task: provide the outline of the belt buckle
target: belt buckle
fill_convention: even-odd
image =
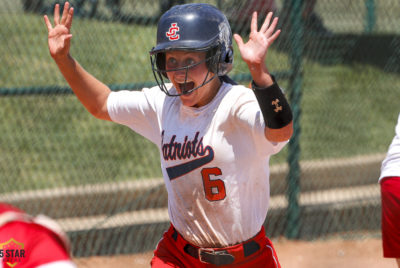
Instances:
[[[210,263],[205,260],[203,260],[203,257],[202,252],[213,254],[215,254],[215,250],[211,248],[198,248],[198,253],[199,259],[201,263],[210,264]]]
[[[235,261],[235,257],[226,250],[222,249],[221,250],[217,250],[210,248],[200,248],[199,247],[198,252],[199,259],[201,263],[212,264],[219,266],[222,265],[226,265],[231,264]]]

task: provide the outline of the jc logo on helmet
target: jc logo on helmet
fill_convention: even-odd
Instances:
[[[176,33],[179,31],[179,26],[178,28],[177,23],[171,23],[171,27],[170,27],[168,32],[166,32],[166,36],[168,37],[170,41],[179,40],[180,36],[180,35]]]

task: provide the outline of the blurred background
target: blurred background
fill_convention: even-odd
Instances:
[[[282,152],[271,158],[271,202],[265,225],[268,236],[274,239],[322,240],[333,236],[348,239],[380,237],[380,193],[378,181],[381,162],[394,135],[394,128],[400,109],[400,2],[396,0],[280,0],[272,1],[250,0],[212,0],[206,2],[215,5],[227,15],[233,31],[248,39],[250,15],[256,9],[263,16],[271,10],[280,18],[281,35],[268,52],[267,65],[285,91],[294,112],[294,136]],[[103,256],[146,252],[153,249],[168,225],[167,198],[160,169],[159,154],[155,145],[123,126],[95,119],[87,112],[72,93],[49,54],[47,46],[47,31],[42,14],[52,15],[56,0],[0,0],[0,201],[12,203],[32,214],[45,214],[55,219],[70,236],[75,257]],[[75,12],[71,53],[84,68],[115,90],[136,90],[155,85],[148,53],[155,44],[157,22],[161,14],[175,4],[200,1],[178,0],[71,0]],[[234,43],[235,61],[231,77],[240,84],[249,85],[249,73]]]

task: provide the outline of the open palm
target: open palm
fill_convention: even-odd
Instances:
[[[60,10],[59,4],[56,4],[54,11],[54,28],[46,14],[44,18],[48,31],[48,45],[50,53],[53,58],[57,58],[62,57],[68,55],[70,48],[70,40],[72,36],[70,32],[71,27],[72,23],[73,13],[73,8],[69,6],[68,1],[64,5],[64,11],[60,20]]]
[[[235,33],[234,38],[238,46],[242,59],[248,64],[260,64],[264,63],[267,53],[269,46],[273,43],[280,33],[280,30],[275,31],[276,26],[278,21],[277,17],[271,21],[273,13],[269,12],[264,22],[259,31],[257,25],[257,14],[258,13],[254,12],[252,17],[251,24],[251,31],[249,39],[245,44],[240,35],[236,34]]]

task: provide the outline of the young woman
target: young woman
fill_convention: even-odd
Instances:
[[[232,33],[226,17],[215,7],[207,4],[189,4],[176,6],[167,11],[159,20],[157,32],[157,44],[150,52],[153,70],[158,86],[137,91],[111,92],[109,88],[84,70],[69,53],[73,9],[66,2],[61,19],[58,4],[54,9],[54,28],[46,15],[45,20],[49,33],[48,40],[50,53],[65,78],[81,102],[95,117],[125,125],[153,142],[160,149],[161,165],[168,194],[168,206],[171,226],[159,243],[152,259],[152,267],[206,267],[210,266],[263,267],[280,267],[275,251],[263,228],[269,204],[269,158],[283,148],[292,134],[292,114],[287,100],[267,68],[265,62],[268,49],[281,32],[276,30],[277,18],[272,18],[273,14],[269,12],[261,28],[257,28],[257,12],[252,15],[250,39],[245,44],[239,35],[234,36],[243,59],[247,64],[253,79],[251,89],[237,85],[227,76],[233,65]]]

